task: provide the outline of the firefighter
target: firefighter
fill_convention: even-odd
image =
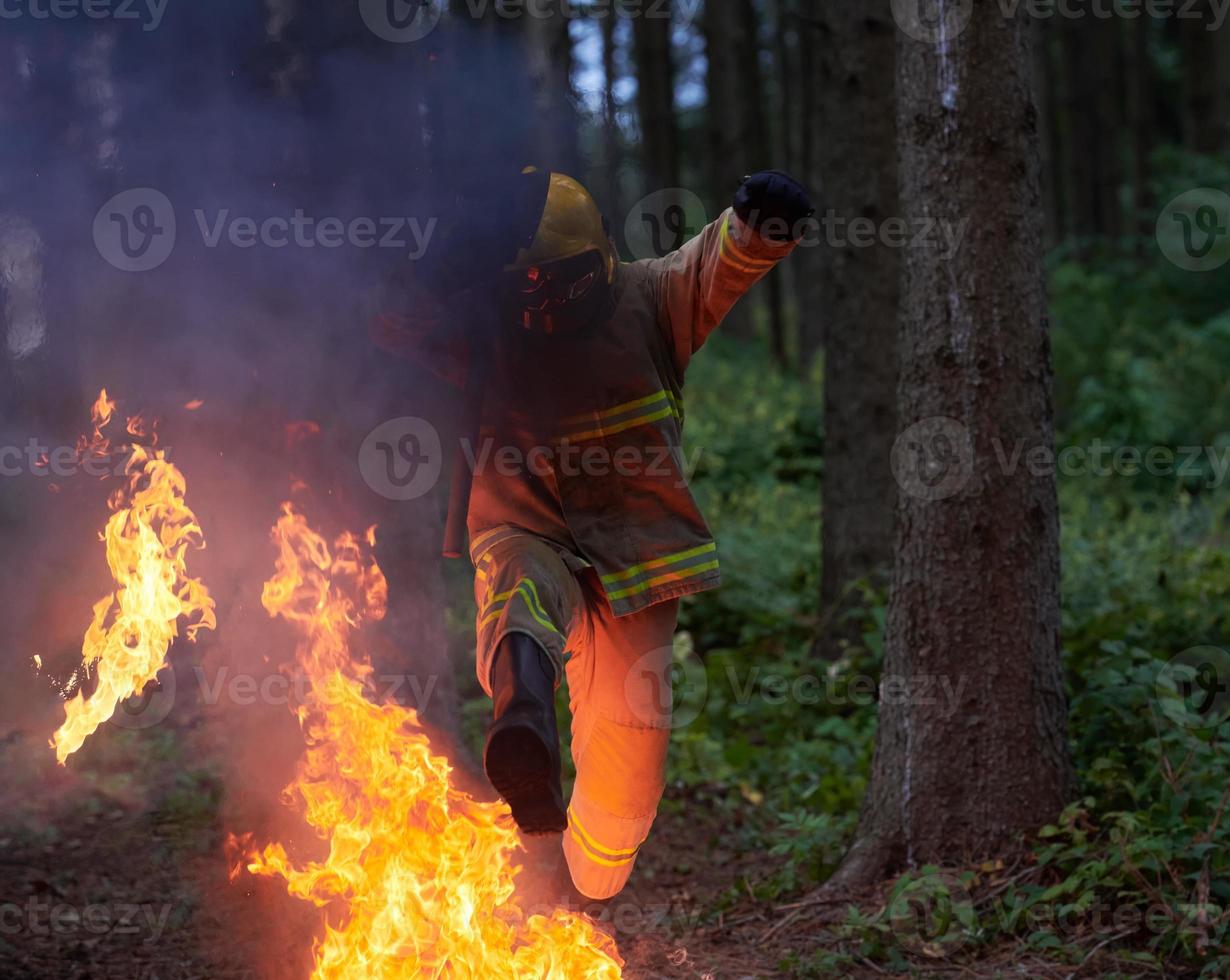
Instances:
[[[764,170],[742,180],[731,207],[675,252],[660,258],[622,264],[595,201],[581,184],[562,173],[527,174],[517,208],[530,218],[517,233],[517,249],[498,271],[499,328],[492,333],[478,444],[470,449],[474,480],[467,518],[477,606],[477,677],[494,705],[483,757],[485,771],[524,834],[563,834],[563,850],[574,886],[588,899],[605,900],[623,889],[654,820],[662,792],[671,718],[670,656],[680,598],[719,585],[717,546],[688,489],[681,452],[684,379],[690,361],[735,302],[792,250],[812,209],[804,188],[784,173]],[[382,316],[379,341],[387,348],[417,358],[434,351],[436,371],[463,384],[467,363],[430,338],[421,295],[409,316]],[[576,780],[570,800],[564,801],[554,693],[567,674]]]

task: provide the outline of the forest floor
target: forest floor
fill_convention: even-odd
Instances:
[[[11,732],[0,738],[0,962],[0,978],[48,980],[301,980],[309,974],[315,909],[288,897],[278,882],[262,879],[229,880],[223,839],[236,818],[209,755],[226,749],[207,725],[172,715],[167,724],[144,731],[103,730],[64,768],[58,767],[42,736]],[[769,905],[754,896],[751,884],[766,874],[769,857],[732,850],[711,809],[668,805],[639,862],[632,884],[600,914],[618,939],[628,978],[709,978],[719,980],[800,975],[859,977],[883,976],[893,971],[856,955],[832,972],[801,971],[785,964],[840,940],[831,928],[849,903],[816,897]],[[1097,953],[1082,965],[1062,967],[1014,948],[976,962],[911,961],[909,973],[977,977],[1102,977]],[[855,903],[873,911],[883,894],[866,894]]]

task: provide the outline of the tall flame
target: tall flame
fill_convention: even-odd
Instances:
[[[513,894],[518,867],[510,860],[519,840],[507,805],[478,802],[452,785],[449,762],[434,753],[414,711],[397,704],[373,704],[363,693],[373,668],[350,654],[350,636],[365,622],[383,617],[388,593],[385,579],[363,542],[350,533],[337,538],[333,550],[288,503],[272,534],[279,550],[275,576],[266,584],[262,601],[270,614],[290,621],[300,636],[296,656],[310,686],[310,696],[296,710],[308,746],[285,798],[303,809],[305,820],[329,848],[324,860],[295,862],[280,843],[254,849],[248,836],[232,839],[249,873],[284,878],[289,894],[325,909],[325,937],[316,943],[314,980],[386,980],[416,977],[489,978],[619,978],[622,964],[613,941],[584,918],[558,909],[550,916],[525,914]]]
[[[82,667],[97,674],[97,686],[88,700],[80,690],[65,704],[66,718],[51,740],[60,765],[104,722],[109,719],[120,702],[142,691],[165,665],[166,652],[178,634],[180,616],[189,618],[185,633],[192,640],[199,629],[215,627],[214,604],[204,584],[186,574],[186,552],[203,546],[203,536],[195,516],[185,503],[186,480],[161,450],[133,445],[124,470],[127,485],[113,493],[108,503],[113,511],[103,532],[108,566],[117,588],[93,606],[93,619],[85,635],[82,650]],[[109,423],[116,406],[103,389],[93,409],[93,435],[80,441],[77,454],[107,455],[112,448],[102,431]],[[129,419],[129,429],[140,428],[139,422]]]

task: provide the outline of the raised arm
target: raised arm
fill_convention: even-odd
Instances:
[[[778,171],[763,171],[744,179],[730,208],[678,250],[650,264],[657,286],[659,319],[667,333],[681,376],[692,357],[741,296],[793,250],[802,234],[804,220],[814,213],[807,193],[798,182]]]

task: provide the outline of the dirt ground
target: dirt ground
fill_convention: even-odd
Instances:
[[[10,730],[0,741],[0,972],[0,977],[67,980],[264,980],[293,980],[309,976],[316,910],[287,896],[278,882],[244,876],[230,882],[224,837],[239,819],[261,823],[261,808],[277,794],[272,781],[256,804],[230,798],[213,753],[223,750],[217,734],[196,713],[176,711],[159,726],[134,731],[106,725],[64,768],[57,766],[45,734]],[[781,945],[762,941],[771,921],[705,923],[707,905],[756,863],[722,848],[720,829],[666,817],[643,854],[633,883],[620,897],[592,914],[618,938],[628,977],[777,977]],[[538,908],[562,869],[551,841],[533,843],[526,857],[538,873],[527,872],[525,904]],[[562,892],[554,905],[576,901]]]

